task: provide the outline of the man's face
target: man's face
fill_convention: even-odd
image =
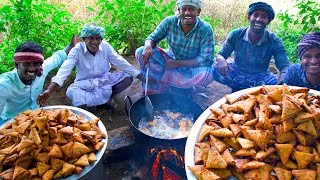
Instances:
[[[93,54],[94,54],[98,51],[100,43],[101,43],[102,39],[99,35],[92,35],[94,36],[86,37],[84,39],[85,43],[88,50]]]
[[[250,28],[253,32],[258,34],[263,32],[266,27],[269,23],[269,18],[267,12],[257,10],[259,11],[255,11],[250,15],[252,16],[248,16],[248,19],[250,23]]]
[[[316,76],[320,76],[320,49],[318,48],[312,48],[302,55],[301,60],[300,62],[302,66],[305,70],[307,74],[309,77]]]
[[[200,14],[201,10],[202,9],[197,9],[196,7],[188,5],[184,6],[183,6],[180,8],[178,10],[180,17],[182,26],[194,26],[196,22],[196,17]]]
[[[37,74],[41,73],[42,63],[40,62],[23,62],[21,63],[17,63],[16,66],[18,74],[22,82],[27,85],[30,85],[35,78],[36,78]]]

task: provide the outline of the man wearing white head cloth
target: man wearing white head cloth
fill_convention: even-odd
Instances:
[[[69,86],[66,93],[67,97],[72,101],[73,106],[77,106],[89,110],[94,111],[95,107],[97,106],[111,110],[115,110],[116,106],[112,96],[124,90],[131,85],[133,78],[131,77],[137,78],[140,80],[144,80],[143,75],[116,52],[110,44],[103,40],[104,34],[104,28],[93,23],[90,23],[81,30],[81,36],[83,42],[77,44],[70,52],[67,59],[60,68],[56,76],[52,78],[52,82],[46,91],[44,91],[39,100],[43,105],[52,93],[54,91],[61,87],[75,66],[76,68],[76,77],[74,83]],[[110,73],[111,63],[121,71]]]
[[[164,19],[150,35],[146,39],[143,47],[138,48],[135,55],[137,60],[139,63],[141,72],[145,74],[147,66],[149,69],[149,76],[156,79],[157,83],[148,86],[147,94],[162,93],[172,90],[177,93],[186,93],[183,95],[190,95],[192,92],[192,87],[196,87],[200,86],[205,87],[213,81],[213,78],[211,65],[213,64],[214,56],[214,34],[211,25],[204,21],[199,16],[201,11],[202,1],[200,0],[178,0],[176,2],[178,13],[176,16],[170,16]],[[157,47],[158,43],[164,39],[167,39],[169,48],[166,50]]]

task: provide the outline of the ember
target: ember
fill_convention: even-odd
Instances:
[[[144,179],[151,180],[155,179],[159,180],[166,179],[170,179],[177,180],[186,179],[186,175],[184,165],[184,160],[183,156],[184,154],[185,140],[175,140],[163,142],[154,141],[142,141],[140,138],[139,141],[135,141],[132,145],[110,151],[104,162],[109,171],[118,172],[116,176],[110,176],[109,172],[107,172],[108,179],[119,178],[120,175],[123,179],[140,180]]]
[[[177,180],[184,179],[185,174],[184,173],[184,164],[183,157],[178,154],[178,152],[170,147],[169,149],[164,149],[160,150],[160,148],[157,149],[155,148],[151,150],[151,153],[156,154],[156,157],[152,165],[151,174],[151,179],[166,179]]]

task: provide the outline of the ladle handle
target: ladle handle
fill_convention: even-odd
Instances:
[[[133,103],[132,102],[131,98],[129,96],[125,96],[124,100],[125,106],[125,111],[128,118],[129,118],[129,111],[131,108]]]
[[[149,67],[148,63],[145,67],[146,67],[146,76],[145,89],[145,93],[144,91],[145,97],[147,95],[147,91],[148,81]]]

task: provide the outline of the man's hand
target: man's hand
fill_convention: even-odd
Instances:
[[[149,44],[146,40],[145,44],[144,49],[142,53],[142,55],[144,62],[145,65],[150,63],[149,62],[149,61],[152,55],[153,55],[152,44],[150,41]]]
[[[284,83],[284,79],[285,73],[280,73],[278,80],[277,85],[280,85]]]
[[[47,101],[51,94],[51,93],[48,89],[46,90],[38,96],[37,101],[38,104],[42,107],[46,106],[47,105]]]
[[[47,101],[49,98],[52,92],[56,91],[59,87],[59,85],[53,82],[52,82],[46,90],[38,96],[37,101],[37,102],[41,107],[46,106]]]
[[[64,50],[66,53],[67,55],[71,49],[78,43],[80,42],[79,38],[73,34],[70,42],[69,45],[67,45],[64,49]]]
[[[73,34],[72,37],[70,44],[72,45],[73,48],[76,44],[80,42],[79,38]]]
[[[169,69],[175,69],[181,66],[182,65],[180,65],[178,60],[166,59],[166,67]]]
[[[219,62],[218,60],[217,66],[218,70],[222,75],[227,76],[228,76],[229,72],[228,71],[228,63],[225,61],[221,61]]]
[[[159,81],[157,79],[152,77],[148,77],[148,85],[155,85],[159,84]],[[141,82],[145,83],[146,82],[146,78],[140,73],[137,77]]]
[[[220,73],[221,74],[225,76],[228,76],[229,74],[229,67],[228,63],[224,58],[224,57],[218,54],[217,57],[217,68]]]

